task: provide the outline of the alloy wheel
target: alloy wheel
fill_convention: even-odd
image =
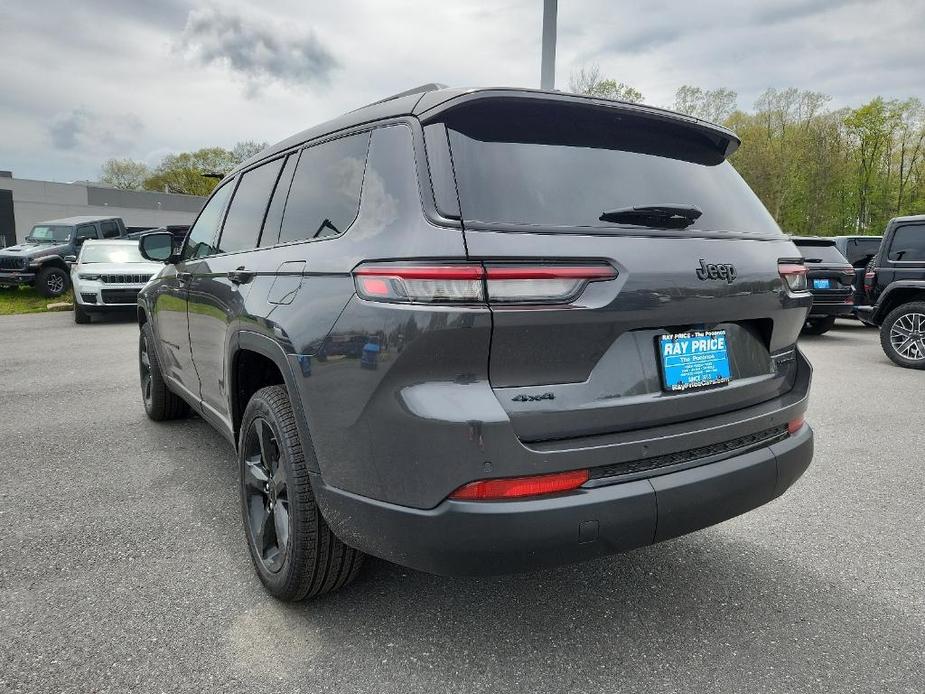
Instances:
[[[281,458],[279,444],[268,421],[260,416],[251,422],[245,438],[243,476],[245,511],[247,530],[256,553],[265,569],[274,573],[281,569],[288,555],[291,526],[287,479]]]
[[[46,284],[50,292],[56,295],[63,293],[65,286],[65,280],[63,275],[55,272],[48,276]]]
[[[146,405],[150,405],[152,397],[152,381],[150,357],[148,351],[148,346],[146,337],[143,334],[141,338],[140,357],[140,375],[143,398]]]
[[[911,361],[920,361],[925,359],[925,313],[911,312],[899,316],[890,328],[890,341],[893,348],[900,356]]]

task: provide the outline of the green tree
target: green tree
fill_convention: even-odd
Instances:
[[[588,67],[582,67],[572,73],[569,87],[570,91],[574,93],[634,103],[642,103],[644,98],[641,92],[633,87],[613,79],[602,77],[599,66],[595,64]]]
[[[236,163],[241,163],[249,159],[268,147],[268,143],[264,142],[248,141],[241,141],[236,144],[231,151],[232,157]]]
[[[148,190],[194,195],[209,195],[221,178],[233,168],[267,147],[266,143],[244,141],[237,143],[231,151],[220,147],[212,147],[165,156],[160,163],[144,181],[144,188]]]
[[[146,164],[129,159],[109,159],[101,166],[100,182],[123,190],[142,190],[145,179],[151,174]]]
[[[675,97],[674,110],[689,115],[712,122],[720,124],[724,123],[736,109],[737,92],[725,88],[719,88],[711,90],[707,90],[688,85],[682,85],[676,92]]]

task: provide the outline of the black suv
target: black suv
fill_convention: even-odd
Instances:
[[[855,270],[837,248],[834,238],[816,237],[792,237],[793,241],[804,258],[807,271],[807,282],[813,297],[813,304],[803,329],[804,334],[820,335],[830,330],[834,325],[836,317],[852,317],[854,308],[854,290]]]
[[[113,217],[77,216],[43,222],[34,226],[23,243],[0,250],[0,286],[34,286],[41,295],[49,298],[63,295],[70,285],[68,262],[75,260],[84,241],[88,239],[120,238],[125,236],[125,225],[121,218]]]
[[[864,283],[866,268],[879,249],[882,240],[882,236],[848,235],[834,236],[836,247],[854,269],[855,273],[854,284],[854,308],[855,314],[859,307],[867,304],[866,293]]]
[[[804,418],[812,370],[795,344],[812,301],[799,253],[726,159],[739,140],[723,128],[655,108],[551,92],[428,88],[393,97],[282,141],[231,172],[213,193],[176,255],[166,232],[142,236],[143,252],[168,264],[139,295],[141,387],[147,415],[161,421],[195,409],[237,448],[242,515],[255,568],[270,593],[290,601],[336,589],[355,576],[364,553],[439,574],[491,574],[554,565],[635,548],[703,528],[768,502],[790,487],[812,460],[813,435]]]
[[[880,248],[868,266],[864,281],[869,305],[858,308],[858,316],[865,322],[879,327],[882,349],[893,362],[903,367],[921,369],[925,368],[925,215],[893,218],[887,225]]]

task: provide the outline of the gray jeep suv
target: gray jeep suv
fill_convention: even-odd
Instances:
[[[764,504],[790,487],[812,460],[813,434],[804,419],[812,370],[795,344],[812,302],[800,254],[726,160],[739,141],[723,128],[659,109],[587,97],[517,89],[450,89],[428,86],[368,106],[282,141],[225,176],[178,249],[165,232],[142,236],[142,252],[167,264],[139,295],[141,385],[146,410],[154,421],[181,416],[192,407],[236,446],[245,534],[257,573],[271,594],[292,601],[336,589],[354,578],[365,553],[421,570],[447,575],[513,572],[621,552],[703,528]]]

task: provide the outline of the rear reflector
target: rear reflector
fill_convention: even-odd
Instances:
[[[367,300],[409,303],[512,303],[534,304],[566,303],[577,297],[589,282],[614,279],[618,273],[608,264],[572,265],[484,265],[474,264],[426,265],[369,264],[355,268],[354,275],[358,295]]]
[[[503,478],[471,482],[461,487],[450,495],[449,499],[460,500],[491,500],[506,499],[544,495],[574,490],[589,480],[589,470],[578,470],[559,473],[525,477]]]
[[[805,422],[805,416],[801,415],[801,416],[795,419],[788,422],[788,433],[792,435],[799,431],[802,427]]]
[[[807,278],[805,265],[792,261],[785,261],[781,260],[778,267],[780,275],[790,292],[803,292],[807,291]]]

